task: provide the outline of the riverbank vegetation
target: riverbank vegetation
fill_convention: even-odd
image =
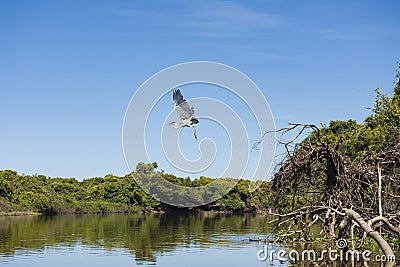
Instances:
[[[134,178],[136,174],[147,175],[150,180],[155,171],[154,164],[139,163],[136,172],[120,177],[112,175],[90,178],[79,181],[73,178],[53,178],[42,175],[23,175],[11,170],[0,171],[0,214],[20,212],[38,212],[48,214],[71,213],[105,213],[116,212],[123,213],[146,212],[160,212],[176,208],[163,204],[146,194],[138,185]],[[200,207],[199,210],[207,210],[239,212],[252,212],[266,208],[269,204],[269,182],[263,183],[259,189],[250,194],[249,189],[250,181],[238,179],[235,187],[219,201]],[[216,179],[203,177],[193,180],[172,175],[158,172],[163,178],[175,184],[185,186],[201,186],[209,183]]]
[[[287,127],[278,131],[284,136],[289,133],[296,138],[280,142],[286,149],[286,157],[281,163],[271,182],[271,188],[275,193],[274,211],[269,212],[289,226],[277,236],[282,240],[311,240],[310,228],[317,226],[322,229],[320,235],[327,240],[348,239],[350,244],[345,249],[362,249],[369,240],[376,242],[388,258],[393,255],[392,246],[399,246],[400,226],[400,78],[394,88],[393,96],[389,97],[376,89],[376,98],[372,113],[362,124],[353,120],[345,121],[333,121],[328,125],[321,127],[309,124],[291,124]],[[293,225],[301,226],[294,231]],[[307,136],[300,140],[303,134]]]

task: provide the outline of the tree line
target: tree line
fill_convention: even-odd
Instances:
[[[205,177],[197,179],[183,178],[161,172],[156,172],[157,164],[153,163],[148,164],[140,162],[137,166],[136,171],[121,177],[110,174],[103,177],[90,178],[79,181],[74,178],[54,178],[41,175],[23,175],[11,170],[0,170],[0,212],[6,213],[14,211],[30,211],[49,214],[66,213],[98,213],[121,212],[127,213],[142,212],[163,211],[175,208],[164,204],[150,196],[138,185],[135,176],[139,175],[143,178],[151,180],[154,175],[161,175],[165,180],[175,184],[187,187],[197,187],[210,183],[216,179]],[[249,193],[250,180],[237,179],[235,187],[226,195],[219,200],[198,208],[202,210],[212,210],[242,212],[252,212],[269,207],[269,182],[264,182],[255,192]]]

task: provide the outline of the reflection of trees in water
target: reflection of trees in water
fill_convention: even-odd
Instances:
[[[215,236],[254,233],[256,229],[260,230],[265,221],[265,217],[246,215],[218,215],[208,216],[197,214],[179,214],[169,213],[152,215],[146,214],[120,215],[116,214],[102,215],[84,215],[40,216],[0,217],[0,254],[5,255],[13,255],[17,250],[22,249],[40,251],[45,245],[58,247],[67,246],[73,246],[79,243],[90,246],[94,245],[108,249],[119,248],[127,248],[135,255],[135,259],[139,261],[156,261],[155,254],[172,251],[178,246],[193,244],[204,248],[215,242]]]

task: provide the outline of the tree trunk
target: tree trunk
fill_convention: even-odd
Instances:
[[[349,209],[344,209],[345,212],[347,216],[348,216],[352,219],[357,223],[358,223],[361,228],[370,236],[376,241],[388,259],[389,258],[393,258],[395,254],[389,245],[382,237],[379,233],[371,228],[368,224],[358,213],[353,210]]]

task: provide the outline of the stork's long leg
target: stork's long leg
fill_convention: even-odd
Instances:
[[[194,136],[197,141],[196,127],[193,125],[189,126],[192,127],[194,130]]]

